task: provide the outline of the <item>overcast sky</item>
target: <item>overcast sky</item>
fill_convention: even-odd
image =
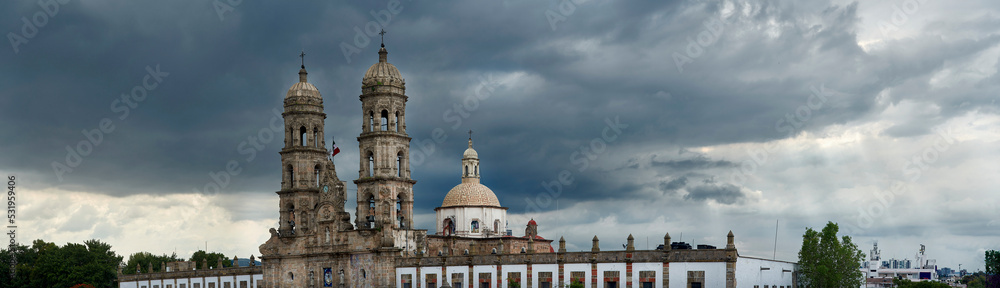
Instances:
[[[1000,249],[1000,125],[998,59],[1000,55],[1000,7],[992,1],[604,1],[294,1],[71,1],[55,6],[40,6],[34,1],[0,2],[0,28],[9,42],[0,48],[0,172],[17,177],[19,242],[41,239],[61,244],[97,238],[109,243],[123,256],[140,251],[188,256],[202,248],[242,257],[255,256],[277,221],[281,139],[267,136],[288,88],[296,82],[302,49],[310,79],[325,97],[326,135],[335,137],[343,152],[335,158],[340,179],[348,182],[348,211],[353,214],[358,166],[357,135],[361,132],[360,81],[367,68],[377,61],[378,29],[384,28],[389,62],[397,66],[407,82],[407,131],[410,137],[416,225],[433,233],[434,211],[449,189],[460,182],[460,158],[471,128],[481,160],[482,180],[509,210],[509,228],[521,235],[529,218],[539,221],[539,233],[550,240],[565,236],[570,250],[589,249],[592,236],[600,237],[603,249],[619,249],[631,232],[640,248],[654,248],[668,232],[674,241],[725,246],[725,235],[732,229],[740,254],[795,261],[804,229],[836,222],[866,253],[877,240],[885,258],[913,258],[921,243],[940,267],[982,269],[984,250]],[[218,176],[233,161],[240,172]],[[446,137],[439,143],[431,136],[435,128]]]

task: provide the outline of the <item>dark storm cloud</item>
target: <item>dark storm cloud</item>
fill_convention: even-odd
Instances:
[[[414,140],[410,153],[421,151],[427,159],[411,167],[415,185],[415,209],[432,212],[449,189],[459,183],[460,160],[469,129],[475,130],[475,144],[482,161],[483,183],[492,188],[511,213],[522,213],[557,181],[562,170],[571,172],[575,183],[559,187],[561,207],[592,200],[627,199],[686,192],[687,203],[745,204],[749,198],[740,186],[700,182],[736,167],[739,162],[691,154],[653,156],[629,147],[692,147],[768,141],[864,119],[888,105],[877,100],[884,93],[890,105],[913,99],[939,104],[942,119],[926,119],[916,112],[885,133],[892,138],[930,134],[926,127],[976,109],[995,108],[996,78],[962,88],[930,87],[925,83],[947,64],[994,47],[999,39],[988,31],[952,41],[941,36],[955,30],[941,25],[925,34],[883,43],[889,48],[868,52],[858,46],[858,4],[836,5],[821,1],[762,1],[747,3],[712,1],[585,1],[553,29],[545,13],[558,10],[560,1],[401,1],[402,10],[386,23],[388,58],[407,79],[407,131]],[[7,137],[0,141],[3,151],[16,151],[0,157],[0,169],[34,174],[31,184],[115,195],[181,193],[202,190],[232,160],[243,170],[231,176],[224,193],[271,193],[278,189],[280,136],[276,135],[249,159],[238,147],[267,130],[285,92],[297,80],[298,52],[305,49],[309,78],[323,93],[327,117],[326,135],[334,136],[343,152],[337,159],[340,180],[349,181],[357,178],[357,136],[360,132],[359,82],[366,69],[377,60],[378,38],[356,34],[370,23],[385,21],[386,1],[285,3],[243,2],[221,20],[209,1],[165,2],[70,2],[18,53],[0,48],[0,105],[5,107],[0,127]],[[114,120],[115,129],[60,182],[52,171],[52,161],[65,161],[67,145],[74,146],[105,117]],[[144,80],[147,65],[170,73],[124,120],[110,105]],[[0,31],[20,31],[20,17],[37,12],[37,6],[7,2],[0,4]],[[794,125],[785,120],[808,105],[814,89],[828,90],[827,100]],[[663,179],[633,179],[604,167],[653,168]],[[607,118],[627,125],[613,141],[603,140]],[[584,162],[574,155],[591,149],[596,138],[605,142],[605,151]],[[980,27],[997,20],[985,15],[966,22],[947,21],[958,27]],[[445,132],[448,139],[425,148],[435,128]],[[488,99],[468,100],[482,85],[492,88]],[[700,35],[719,29],[708,45],[697,44]],[[692,58],[678,70],[675,54]],[[360,46],[345,58],[342,45]],[[457,106],[470,113],[454,122]],[[702,52],[696,57],[687,53],[693,42]],[[724,26],[711,28],[712,19],[725,19]],[[792,187],[810,179],[786,179]]]
[[[735,204],[740,203],[746,199],[745,193],[737,186],[726,183],[716,184],[718,183],[704,183],[704,184],[688,188],[688,194],[684,196],[685,200],[701,201],[712,200],[721,204]]]
[[[730,161],[722,160],[717,161],[709,159],[703,155],[698,155],[691,159],[679,159],[657,160],[657,155],[650,156],[650,165],[654,167],[661,167],[673,170],[682,170],[680,171],[688,170],[720,168],[728,168],[733,167],[736,165]]]
[[[687,177],[681,177],[668,181],[662,181],[659,188],[665,193],[671,193],[678,190],[683,188],[687,186],[688,181]]]

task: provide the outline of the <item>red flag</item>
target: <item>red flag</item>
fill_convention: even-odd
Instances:
[[[340,150],[338,146],[333,142],[331,157],[333,157],[339,153],[340,153]]]

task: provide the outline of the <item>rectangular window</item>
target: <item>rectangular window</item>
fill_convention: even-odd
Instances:
[[[179,288],[186,288],[186,284],[179,284]]]
[[[655,271],[639,271],[639,280],[640,286],[644,288],[648,287],[650,288],[655,287],[656,277]]]
[[[702,288],[705,280],[705,271],[688,271],[688,279],[687,284],[688,282],[687,288]]]
[[[519,272],[508,272],[507,278],[506,281],[507,282],[509,283],[512,282],[520,284],[521,280],[521,273]]]
[[[492,274],[488,273],[480,273],[479,276],[479,287],[482,288],[489,288],[491,287],[492,279]]]
[[[585,274],[585,272],[581,271],[575,271],[570,273],[570,283],[577,282],[582,283],[586,283]]]
[[[401,283],[403,288],[412,288],[412,274],[403,274],[401,277]]]
[[[538,275],[538,282],[540,287],[545,288],[551,288],[552,286],[552,272],[540,272]]]
[[[248,282],[246,281],[240,281],[240,288],[248,288]]]
[[[166,284],[166,288],[173,288],[172,285],[173,284]]]
[[[605,285],[603,285],[607,288],[618,288],[618,285],[620,273],[619,271],[605,271],[603,277]]]
[[[226,288],[231,288],[231,283],[229,282],[225,282],[224,284],[223,282],[223,287]]]
[[[437,275],[435,274],[426,274],[425,277],[426,282],[426,286],[424,287],[431,288],[436,288],[437,286]]]
[[[212,282],[214,283],[208,283],[208,288],[216,288],[216,283]]]
[[[452,287],[457,288],[463,288],[462,284],[464,283],[464,279],[465,279],[464,273],[452,273],[451,277],[452,283]]]

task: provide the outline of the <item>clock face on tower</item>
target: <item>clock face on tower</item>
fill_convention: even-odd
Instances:
[[[324,185],[322,189],[322,190],[324,193],[328,193],[329,189],[327,185]]]

